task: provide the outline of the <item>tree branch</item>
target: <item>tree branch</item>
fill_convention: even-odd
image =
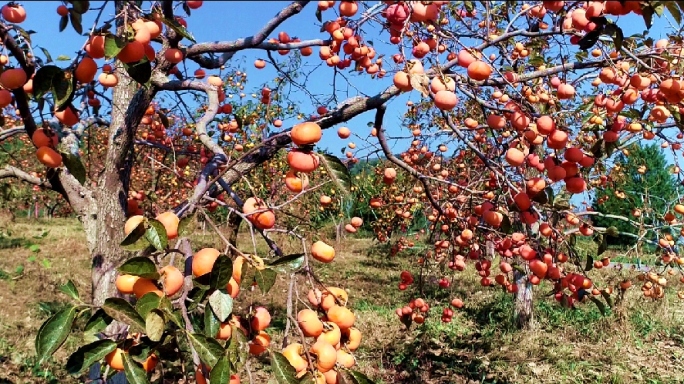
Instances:
[[[186,56],[200,64],[202,67],[210,69],[219,68],[233,56],[234,52],[245,49],[257,47],[280,25],[286,20],[300,12],[310,1],[295,1],[283,9],[272,19],[263,26],[255,35],[229,42],[201,43],[189,46],[186,51]],[[226,52],[221,58],[215,59],[197,56],[206,53],[214,53],[217,52]],[[293,49],[297,48],[295,44],[291,44]],[[277,49],[289,49],[287,48],[274,48]],[[304,46],[315,45],[310,44]]]
[[[377,139],[387,159],[404,170],[419,181],[423,186],[425,190],[425,194],[433,207],[433,208],[439,212],[440,216],[444,215],[442,208],[438,202],[435,199],[430,190],[431,189],[426,177],[421,173],[396,157],[391,151],[388,145],[382,125],[383,119],[386,111],[386,107],[383,103],[376,111],[376,113],[374,125],[377,131]]]
[[[0,169],[0,179],[7,178],[15,178],[23,181],[33,185],[39,186],[45,188],[52,189],[51,183],[36,176],[33,176],[28,173],[21,170],[13,166],[7,165],[2,169]]]

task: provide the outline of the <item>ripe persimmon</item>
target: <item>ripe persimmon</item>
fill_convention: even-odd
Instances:
[[[303,189],[307,188],[309,184],[309,180],[307,174],[298,175],[294,170],[290,170],[286,173],[285,180],[285,184],[288,190],[292,192],[298,193],[302,191]]]
[[[284,348],[281,353],[298,373],[306,370],[308,366],[307,361],[301,356],[304,354],[304,350],[302,344],[298,343],[291,343]]]
[[[100,59],[104,57],[105,53],[104,49],[105,37],[104,35],[93,35],[89,38],[89,42],[86,45],[85,49],[89,56],[94,59]]]
[[[315,144],[321,139],[322,135],[322,131],[321,127],[317,124],[313,122],[306,122],[295,125],[291,130],[290,135],[293,143],[299,146]]]
[[[317,313],[310,309],[303,309],[298,312],[297,317],[297,321],[299,326],[303,333],[307,337],[318,337],[323,331],[323,323],[319,318]]]
[[[173,212],[168,211],[160,214],[155,218],[157,220],[163,224],[166,231],[167,237],[170,240],[177,238],[178,234],[178,228],[180,221],[179,217]]]
[[[228,340],[231,338],[232,334],[232,327],[230,322],[226,321],[227,322],[224,322],[219,325],[219,329],[216,336],[216,339],[223,340]]]
[[[437,92],[434,96],[434,102],[436,107],[441,110],[452,110],[458,103],[458,99],[455,93],[451,91],[447,90],[442,90]]]
[[[75,70],[74,74],[77,80],[81,83],[90,83],[94,78],[96,74],[97,70],[97,65],[93,59],[87,56],[80,61]]]
[[[0,84],[5,88],[11,90],[17,89],[23,86],[27,81],[27,76],[25,71],[21,68],[11,68],[4,71],[0,75]],[[3,7],[4,10],[7,6]]]
[[[253,355],[258,355],[262,353],[267,349],[270,344],[271,338],[265,331],[261,331],[248,343],[249,347],[249,353]]]
[[[139,299],[146,294],[152,292],[156,294],[161,297],[165,295],[157,286],[153,280],[146,278],[140,278],[136,280],[133,286],[133,294]]]
[[[316,241],[311,247],[311,253],[312,257],[318,261],[325,263],[329,263],[332,262],[335,256],[335,251],[333,247],[329,245],[322,241]]]
[[[13,99],[11,92],[5,89],[0,89],[0,108],[4,108],[11,104]]]
[[[340,137],[341,139],[345,139],[349,137],[350,137],[351,133],[350,129],[346,127],[342,127],[337,130],[338,137]]]
[[[267,206],[263,200],[251,197],[246,199],[242,208],[244,214],[246,214],[248,220],[259,229],[271,229],[275,224],[275,214],[270,210],[266,210]],[[255,212],[257,211],[263,211],[261,212]]]
[[[119,292],[125,294],[133,294],[135,289],[133,289],[135,282],[140,278],[137,276],[125,274],[117,276],[115,283],[116,287]]]
[[[175,64],[180,63],[183,59],[184,57],[183,52],[178,49],[174,48],[169,48],[164,52],[164,56],[166,60],[173,64]]]
[[[214,248],[204,248],[194,254],[192,262],[192,272],[195,277],[198,277],[206,274],[211,271],[216,260],[220,254],[220,251]]]
[[[362,337],[361,331],[353,327],[352,327],[341,330],[343,337],[346,341],[345,345],[349,351],[355,351],[360,345]]]
[[[114,87],[118,84],[119,80],[117,75],[115,73],[111,73],[103,72],[98,77],[98,82],[104,86],[109,88]]]
[[[78,113],[74,111],[71,107],[66,107],[63,111],[59,111],[55,112],[55,117],[62,123],[68,126],[72,126],[79,122],[79,117]]]
[[[107,365],[111,368],[118,371],[124,371],[123,357],[123,353],[127,353],[123,349],[117,348],[105,356],[105,361]]]
[[[160,270],[161,280],[164,291],[167,296],[173,296],[182,289],[184,282],[184,277],[182,272],[176,267],[171,265],[167,265]]]
[[[11,23],[18,24],[23,22],[26,18],[26,12],[24,8],[20,5],[16,3],[12,2],[11,4],[8,4],[2,7],[2,11],[1,12],[4,19]]]
[[[347,329],[353,326],[355,321],[355,316],[348,308],[337,305],[335,305],[327,311],[327,318],[331,321],[338,325],[342,329]]]
[[[59,167],[62,163],[62,158],[61,154],[56,151],[48,146],[37,148],[36,152],[36,156],[41,163],[46,166],[50,168],[55,168]]]
[[[264,307],[258,307],[254,309],[254,313],[251,319],[250,324],[253,331],[262,331],[266,329],[270,325],[271,321],[271,316],[268,310]]]
[[[33,134],[31,138],[33,143],[37,148],[44,147],[56,147],[58,143],[58,138],[55,132],[48,132],[43,128],[38,128]]]
[[[490,65],[480,60],[476,60],[468,65],[467,69],[467,73],[470,78],[477,81],[482,81],[488,79],[492,73],[492,69]]]
[[[397,88],[403,92],[407,92],[412,91],[413,87],[410,83],[409,73],[403,71],[399,71],[395,73],[393,79],[393,83]]]
[[[143,59],[145,55],[145,48],[143,44],[138,41],[134,40],[127,43],[121,51],[117,54],[117,58],[122,62],[128,64],[137,62]]]
[[[505,158],[506,161],[512,166],[516,167],[520,166],[524,163],[525,159],[525,156],[523,152],[516,148],[509,148],[506,153]]]
[[[294,149],[289,151],[287,155],[287,160],[288,164],[293,171],[308,173],[313,172],[319,165],[320,161],[315,153]]]
[[[330,370],[334,367],[337,360],[337,351],[333,346],[326,342],[321,340],[313,344],[310,349],[310,353],[316,356],[316,366],[318,370],[322,372],[326,372]]]

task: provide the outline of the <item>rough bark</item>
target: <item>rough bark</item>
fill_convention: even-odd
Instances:
[[[520,329],[529,330],[533,328],[533,296],[532,285],[529,281],[526,275],[523,274],[516,270],[514,274],[515,283],[517,287],[517,291],[515,295],[514,308],[514,324]]]
[[[125,69],[118,63],[119,83],[113,90],[111,120],[109,129],[108,146],[104,169],[98,178],[91,203],[83,222],[92,258],[92,284],[93,304],[97,306],[102,304],[106,298],[119,295],[115,286],[116,270],[127,253],[118,246],[124,238],[122,226],[126,219],[126,211],[133,157],[135,132],[156,91],[151,88],[138,88],[138,84],[126,74]],[[125,2],[117,2],[117,10],[119,14]],[[118,28],[123,29],[122,20],[117,20]]]

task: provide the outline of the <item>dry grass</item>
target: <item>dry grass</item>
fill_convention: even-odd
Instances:
[[[517,332],[510,326],[511,298],[495,289],[482,291],[472,270],[455,276],[452,293],[430,288],[421,295],[430,299],[432,318],[424,326],[407,331],[394,315],[394,309],[409,301],[415,292],[397,290],[398,271],[407,267],[413,255],[406,251],[391,259],[388,251],[369,240],[348,238],[336,246],[338,255],[334,263],[316,268],[316,272],[323,281],[346,288],[365,340],[356,355],[362,371],[382,383],[684,383],[681,367],[684,357],[684,313],[679,300],[672,296],[660,302],[644,301],[637,289],[629,291],[621,305],[604,318],[592,303],[581,304],[577,310],[562,309],[552,300],[540,299],[535,306],[537,325],[535,331]],[[40,222],[6,221],[13,238],[22,237],[22,242],[0,251],[0,338],[0,383],[73,382],[59,368],[68,352],[57,353],[55,364],[40,369],[34,365],[33,339],[40,324],[64,297],[58,290],[60,284],[72,278],[85,300],[89,295],[89,258],[79,223],[74,220],[54,219]],[[251,304],[265,305],[272,309],[274,320],[271,332],[276,346],[282,339],[288,278],[280,275],[269,296],[257,291],[244,292],[236,311],[241,311]],[[462,297],[467,305],[455,314],[452,323],[445,325],[436,319],[452,296]],[[201,229],[195,232],[193,241],[197,247],[221,244],[219,237]],[[250,235],[241,234],[238,247],[245,250],[253,249]],[[298,241],[283,241],[285,252],[297,251]],[[605,281],[617,281],[629,272],[613,272]],[[73,336],[64,350],[72,350],[80,340]],[[35,254],[27,247],[31,243],[37,244],[41,251]],[[257,251],[262,254],[266,248],[262,241],[257,241]],[[257,375],[256,382],[266,382],[265,372]],[[550,286],[542,286],[537,292],[549,292]],[[37,238],[46,230],[50,232],[45,238]],[[24,266],[21,273],[15,273],[18,266]]]

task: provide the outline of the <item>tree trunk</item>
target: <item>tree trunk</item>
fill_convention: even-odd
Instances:
[[[514,312],[514,324],[520,329],[529,330],[533,328],[533,298],[532,285],[529,281],[526,275],[523,274],[516,270],[514,274],[515,283],[517,287],[517,291],[515,295]]]

